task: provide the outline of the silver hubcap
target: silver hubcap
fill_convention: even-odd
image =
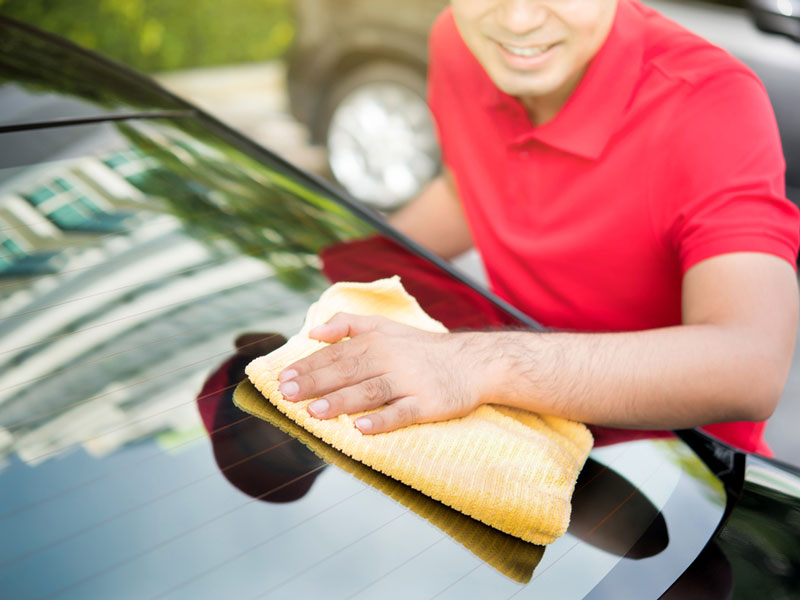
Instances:
[[[437,173],[439,166],[439,151],[432,124],[425,100],[412,90],[400,84],[388,82],[376,82],[358,88],[344,98],[333,114],[327,140],[330,167],[337,180],[355,197],[381,210],[393,209],[414,196]]]

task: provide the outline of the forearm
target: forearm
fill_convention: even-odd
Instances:
[[[289,366],[281,375],[281,392],[292,401],[319,398],[307,408],[313,417],[323,418],[381,408],[355,422],[363,433],[383,433],[406,425],[461,417],[482,403],[503,404],[599,425],[647,429],[671,429],[742,420],[763,420],[771,414],[779,399],[791,362],[798,322],[798,288],[793,266],[778,257],[755,253],[721,255],[696,264],[684,275],[682,325],[636,332],[608,333],[543,333],[528,331],[491,331],[431,333],[386,318],[339,313],[326,324],[311,331],[308,335],[331,345]]]
[[[407,205],[389,218],[390,224],[403,234],[445,259],[450,259],[469,249],[472,245],[471,235],[451,176],[446,171],[434,180],[414,199]]]
[[[490,332],[475,334],[488,337],[475,342],[485,347],[490,375],[481,401],[504,404],[605,426],[656,429],[671,429],[738,420],[761,420],[767,418],[775,408],[788,372],[791,349],[781,352],[763,351],[747,332],[719,325],[685,325],[677,327],[630,333],[588,334],[570,333]]]

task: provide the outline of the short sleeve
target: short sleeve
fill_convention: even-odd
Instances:
[[[690,88],[671,121],[665,128],[663,185],[672,192],[668,214],[668,243],[677,251],[683,273],[699,262],[711,257],[732,252],[761,252],[776,255],[795,265],[800,239],[800,212],[785,196],[785,165],[775,118],[766,91],[753,74],[743,70],[723,73]]]

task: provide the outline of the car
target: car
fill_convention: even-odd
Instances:
[[[294,116],[309,127],[314,142],[327,148],[331,176],[351,194],[379,209],[391,212],[416,195],[441,166],[432,121],[425,111],[426,35],[437,14],[447,3],[443,1],[414,0],[406,3],[326,0],[294,0],[298,32],[288,60],[288,84]],[[758,74],[768,90],[778,121],[787,164],[787,196],[800,205],[800,121],[797,108],[800,95],[800,0],[644,0],[647,4],[737,56]]]
[[[308,126],[313,142],[327,147],[330,175],[354,197],[386,212],[395,209],[417,193],[442,167],[433,125],[426,102],[427,33],[436,16],[447,4],[447,0],[413,0],[401,3],[373,2],[366,0],[295,0],[293,4],[297,33],[288,57],[287,78],[291,110],[297,119]]]
[[[275,414],[263,420],[248,416],[233,403],[249,390],[242,370],[253,357],[269,352],[301,328],[308,307],[332,281],[369,281],[397,274],[426,311],[451,329],[502,326],[541,329],[537,324],[392,229],[380,213],[356,201],[325,180],[302,171],[133,71],[16,21],[0,18],[0,501],[0,598],[561,598],[791,598],[800,586],[800,469],[769,458],[741,452],[698,430],[641,433],[593,427],[595,445],[577,481],[568,533],[547,547],[535,546],[488,527],[346,457]]]

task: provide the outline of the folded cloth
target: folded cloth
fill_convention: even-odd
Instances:
[[[344,241],[329,245],[319,252],[323,274],[332,282],[369,282],[394,275],[400,275],[404,287],[414,298],[428,315],[440,321],[449,328],[462,328],[518,326],[519,320],[498,307],[481,294],[447,273],[430,261],[414,254],[394,240],[383,236],[375,235],[357,239]]]
[[[395,500],[432,524],[451,537],[476,556],[506,576],[520,583],[528,583],[544,552],[544,547],[526,542],[473,519],[426,496],[420,492],[349,457],[319,439],[283,414],[260,394],[249,380],[244,380],[237,387],[233,395],[234,403],[245,411],[258,417],[297,439],[326,462],[333,464]],[[312,480],[317,471],[303,478]]]
[[[325,343],[310,339],[307,332],[341,312],[365,315],[380,315],[427,331],[446,332],[445,326],[427,315],[403,288],[397,276],[368,283],[337,283],[324,292],[318,301],[310,307],[303,328],[278,350],[252,361],[246,368],[246,373],[255,387],[283,413],[310,432],[349,456],[465,514],[511,535],[536,544],[550,544],[567,530],[571,509],[571,498],[578,475],[592,447],[592,436],[583,424],[509,407],[483,405],[465,417],[441,422],[412,425],[396,431],[374,435],[364,435],[353,425],[356,418],[371,411],[322,420],[313,417],[305,410],[309,400],[297,402],[286,401],[279,390],[278,374],[288,365],[324,347]]]

